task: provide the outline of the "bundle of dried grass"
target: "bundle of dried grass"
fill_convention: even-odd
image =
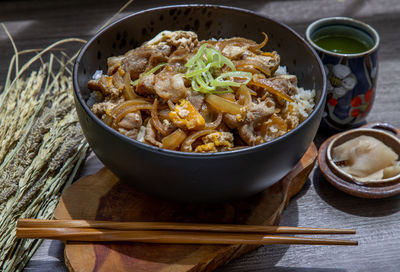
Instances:
[[[18,218],[37,218],[50,219],[57,204],[62,191],[70,184],[86,154],[88,147],[80,128],[74,106],[72,87],[72,66],[75,56],[70,57],[62,50],[55,48],[67,43],[77,42],[84,43],[82,39],[67,39],[58,42],[43,50],[27,50],[19,53],[12,41],[15,53],[11,61],[3,92],[0,95],[0,247],[0,271],[21,271],[42,240],[17,240],[15,236],[16,222]],[[18,60],[21,54],[37,54],[20,68]],[[38,70],[32,67],[35,62],[40,64]],[[7,29],[3,26],[7,34]]]

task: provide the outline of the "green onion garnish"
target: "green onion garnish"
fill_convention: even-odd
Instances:
[[[166,63],[161,63],[157,65],[145,73],[140,75],[140,77],[134,81],[131,82],[132,85],[135,86],[137,85],[139,81],[142,76],[146,76],[155,72],[161,68],[162,67],[168,64]]]
[[[236,71],[232,72],[227,72],[223,73],[215,79],[212,81],[212,85],[217,86],[223,87],[226,86],[230,86],[239,87],[243,84],[247,84],[251,79],[252,78],[252,74],[248,72],[239,71]],[[225,80],[223,79],[227,77],[238,78],[243,78],[246,80],[245,81],[241,83],[230,80]]]
[[[243,84],[247,84],[252,78],[252,74],[247,72],[236,71],[235,67],[231,60],[224,56],[219,51],[211,47],[210,48],[207,43],[201,45],[196,54],[189,59],[185,65],[187,69],[185,77],[192,80],[191,84],[193,90],[202,93],[222,93],[233,92],[230,86],[237,87]],[[222,68],[225,65],[230,68],[232,72],[226,72],[221,74],[215,79],[213,75],[217,70]],[[241,83],[233,81],[234,78],[244,79],[245,80]]]
[[[190,59],[188,61],[185,65],[185,67],[189,68],[195,64],[197,60],[201,58],[203,55],[207,45],[206,43],[204,44],[199,48],[197,53]]]

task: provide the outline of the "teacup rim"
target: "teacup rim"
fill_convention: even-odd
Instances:
[[[374,52],[378,49],[380,42],[380,37],[377,31],[370,25],[366,23],[356,19],[349,17],[337,16],[332,17],[327,17],[316,20],[309,25],[306,30],[306,39],[314,49],[333,56],[342,57],[353,58],[365,56],[370,54]],[[371,48],[366,51],[358,53],[353,54],[343,53],[338,53],[327,50],[319,46],[312,41],[311,36],[313,30],[318,27],[331,22],[336,22],[334,21],[339,21],[344,23],[348,23],[348,25],[360,26],[372,35],[374,39],[374,44]]]

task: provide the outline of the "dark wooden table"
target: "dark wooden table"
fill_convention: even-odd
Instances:
[[[217,271],[323,271],[328,272],[351,271],[400,271],[400,196],[377,200],[360,199],[345,194],[331,186],[323,177],[318,168],[314,168],[306,185],[290,204],[284,213],[281,221],[281,225],[356,228],[358,232],[355,238],[361,243],[358,247],[318,246],[264,246],[222,267]],[[254,10],[286,24],[303,35],[307,25],[318,18],[332,16],[350,16],[370,24],[379,32],[381,39],[377,93],[375,103],[367,122],[386,121],[400,128],[400,41],[398,32],[400,24],[400,2],[396,0],[365,1],[361,0],[259,1],[231,0],[220,1],[169,1],[168,3],[176,3],[203,2],[237,6]],[[6,24],[14,39],[19,50],[46,46],[53,42],[68,37],[78,37],[87,39],[123,5],[124,1],[86,0],[58,1],[11,0],[0,2],[0,20]],[[61,242],[45,240],[28,265],[25,271],[67,271],[63,262],[63,247]],[[4,79],[13,50],[4,32],[0,29],[0,86]],[[120,15],[166,3],[166,1],[156,0],[141,1],[137,0]],[[83,175],[96,172],[102,164],[92,155],[86,162]],[[318,133],[315,142],[319,145],[326,137]]]

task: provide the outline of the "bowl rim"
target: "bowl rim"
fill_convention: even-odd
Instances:
[[[196,159],[228,157],[235,156],[239,154],[248,154],[273,144],[281,142],[295,133],[309,122],[319,112],[320,108],[324,106],[326,94],[326,77],[322,63],[314,48],[300,35],[290,27],[286,25],[268,17],[246,9],[235,7],[221,5],[205,4],[182,4],[178,5],[168,5],[150,8],[132,13],[117,20],[104,27],[88,40],[88,41],[80,50],[73,67],[73,89],[76,99],[88,116],[98,125],[110,133],[127,143],[132,144],[139,148],[160,154],[173,157],[186,158],[188,157]],[[247,14],[258,17],[262,19],[271,21],[285,28],[304,43],[305,46],[316,59],[322,74],[322,84],[321,97],[308,117],[294,129],[274,139],[264,143],[240,149],[228,151],[201,153],[171,150],[153,146],[130,138],[115,130],[108,126],[91,111],[83,97],[78,82],[78,71],[81,60],[87,50],[100,36],[111,28],[117,25],[123,21],[138,15],[155,11],[172,9],[174,8],[210,8],[228,10],[234,12]]]

